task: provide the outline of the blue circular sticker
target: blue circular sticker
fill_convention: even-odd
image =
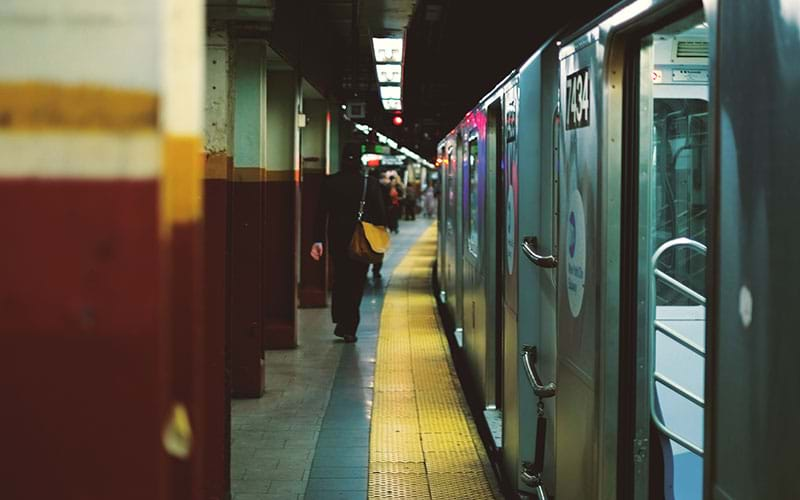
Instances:
[[[586,251],[585,244],[585,218],[583,202],[579,191],[575,190],[570,197],[569,210],[567,218],[567,267],[566,272],[567,292],[570,310],[573,317],[577,317],[581,311],[585,285],[585,255]]]

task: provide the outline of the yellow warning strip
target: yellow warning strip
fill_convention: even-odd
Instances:
[[[437,318],[436,306],[430,287],[431,270],[436,252],[436,225],[426,231],[395,270],[384,301],[377,352],[370,446],[368,498],[458,499],[473,500],[501,498],[484,473],[485,453],[469,412],[451,361],[446,341]]]

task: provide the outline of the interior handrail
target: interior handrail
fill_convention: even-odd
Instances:
[[[656,371],[655,363],[656,355],[656,332],[661,331],[685,347],[704,357],[706,352],[697,345],[671,329],[656,319],[656,283],[659,278],[678,292],[702,305],[706,305],[706,298],[689,287],[678,281],[657,268],[658,261],[667,250],[684,247],[692,249],[704,255],[707,253],[707,247],[700,242],[684,237],[680,237],[668,241],[659,246],[651,258],[651,273],[653,277],[650,289],[650,313],[653,322],[650,333],[650,354],[649,358],[650,408],[651,418],[658,430],[663,434],[698,456],[703,457],[704,450],[687,439],[668,428],[657,410],[656,401],[657,383],[661,383],[685,399],[704,408],[704,401],[700,398],[672,381]]]

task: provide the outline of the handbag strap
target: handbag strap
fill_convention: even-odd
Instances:
[[[368,179],[368,171],[365,169],[363,169],[364,175],[363,174],[364,179],[362,193],[359,208],[358,214],[357,221],[361,221],[363,216],[366,198]]]

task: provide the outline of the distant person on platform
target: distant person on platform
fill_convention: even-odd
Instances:
[[[400,221],[402,200],[405,193],[403,186],[396,175],[389,175],[389,186],[390,206],[388,207],[388,227],[391,232],[395,233],[399,233],[399,225],[398,221]]]
[[[362,194],[364,179],[361,168],[359,144],[349,143],[343,147],[340,172],[324,177],[314,225],[314,242],[310,251],[311,258],[318,261],[323,255],[325,250],[324,243],[327,232],[328,249],[333,261],[332,319],[336,326],[333,334],[343,338],[347,342],[355,342],[357,338],[356,333],[360,318],[359,310],[365,284],[369,264],[353,260],[348,256],[348,247],[356,225],[359,206]],[[366,199],[363,220],[376,225],[387,226],[386,213],[379,184],[372,176],[368,176]]]
[[[434,188],[432,184],[428,184],[425,191],[423,195],[423,201],[425,217],[430,218],[434,217],[436,210],[436,200]]]

